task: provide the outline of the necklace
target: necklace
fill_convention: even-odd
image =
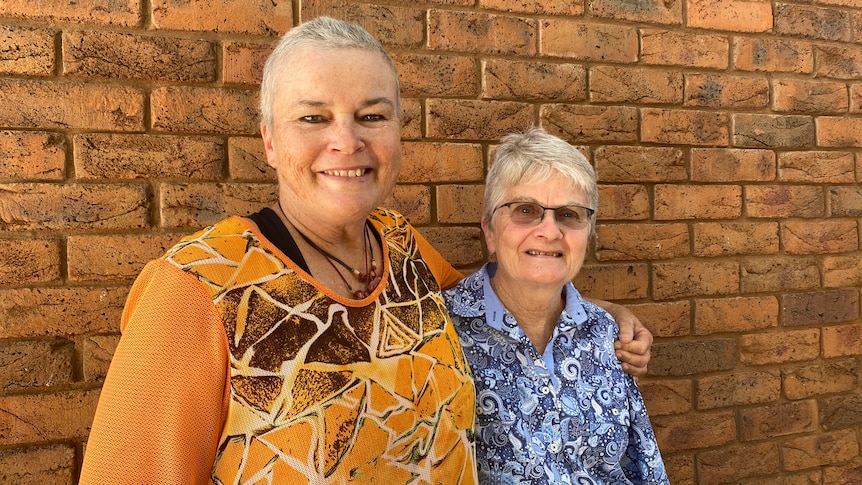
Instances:
[[[374,258],[372,249],[369,268],[369,248],[371,244],[368,226],[366,222],[364,229],[364,237],[365,273],[361,272],[319,247],[294,226],[295,230],[306,243],[324,257],[342,281],[348,291],[357,299],[364,299],[370,294],[380,281],[380,277],[377,274],[376,260]],[[333,262],[337,263],[350,272],[365,288],[354,289],[348,282],[342,273]],[[281,210],[280,203],[278,208]]]

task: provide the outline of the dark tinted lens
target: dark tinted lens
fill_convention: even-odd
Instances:
[[[555,216],[558,223],[573,228],[582,228],[588,221],[588,214],[586,209],[579,207],[564,207],[556,209]]]
[[[542,217],[543,211],[542,207],[536,204],[528,203],[519,203],[511,206],[511,218],[513,222],[522,225],[531,225],[537,223]]]

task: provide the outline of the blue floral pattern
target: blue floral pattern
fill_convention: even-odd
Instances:
[[[583,299],[571,283],[564,287],[566,306],[543,355],[539,354],[512,316],[502,305],[489,283],[496,266],[490,263],[444,294],[464,351],[473,371],[477,395],[477,456],[480,483],[514,485],[537,484],[669,484],[668,478],[641,395],[632,377],[624,372],[612,349],[619,329],[612,317],[599,307]]]

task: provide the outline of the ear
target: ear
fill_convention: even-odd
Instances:
[[[274,142],[272,134],[272,127],[264,123],[260,123],[260,130],[264,146],[267,164],[273,168],[277,168],[277,156],[275,151]]]
[[[496,242],[495,238],[491,224],[487,219],[483,218],[481,223],[481,227],[485,238],[486,244],[489,254],[496,254]]]

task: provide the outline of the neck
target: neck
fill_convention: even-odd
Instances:
[[[507,284],[504,280],[496,276],[490,280],[492,287],[503,305],[515,318],[518,324],[525,333],[539,353],[543,353],[561,315],[565,304],[562,288],[535,287],[526,285],[517,285]]]

